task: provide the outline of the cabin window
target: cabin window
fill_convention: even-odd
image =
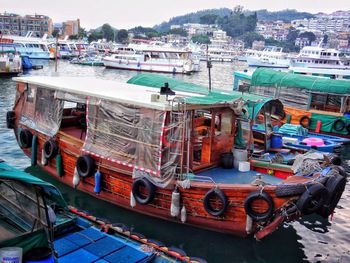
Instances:
[[[292,107],[296,107],[307,110],[306,109],[309,101],[309,95],[305,89],[298,88],[294,87],[281,87],[279,90],[279,95],[275,97],[281,100],[282,103]]]
[[[84,149],[116,162],[156,173],[159,168],[158,166],[160,158],[161,135],[164,118],[164,112],[147,108],[141,108],[133,105],[121,104],[109,101],[100,101],[92,99],[89,103],[88,108],[88,112],[87,135]]]
[[[316,93],[312,93],[311,96],[311,101],[310,108],[313,109],[327,111],[336,112],[340,112],[341,106],[341,97],[339,96],[327,94]]]

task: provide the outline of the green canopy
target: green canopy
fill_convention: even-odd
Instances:
[[[140,74],[128,80],[128,83],[133,84],[151,87],[160,88],[167,82],[172,90],[182,92],[193,93],[193,95],[185,98],[186,103],[191,104],[205,105],[228,104],[241,98],[243,98],[245,102],[245,107],[249,114],[249,119],[254,119],[265,104],[270,103],[275,105],[278,110],[276,112],[283,114],[283,104],[278,100],[247,93],[242,95],[241,92],[219,89],[213,89],[209,92],[208,88],[200,85],[189,83],[179,80],[155,74]]]
[[[11,166],[10,166],[1,160],[0,161],[0,180],[10,180],[17,181],[24,184],[29,185],[40,187],[48,197],[49,197],[55,202],[62,206],[64,208],[68,207],[67,206],[67,205],[61,194],[57,188],[51,184],[33,176],[29,174],[19,170]]]
[[[264,68],[257,68],[252,75],[251,86],[261,86],[284,87],[295,87],[305,89],[310,91],[319,92],[331,93],[336,94],[350,94],[350,81],[330,79],[311,76],[282,72],[270,69]]]

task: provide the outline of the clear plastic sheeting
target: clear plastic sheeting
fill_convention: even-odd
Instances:
[[[164,165],[164,169],[160,169],[163,164],[162,159],[165,149],[169,147],[163,145],[162,132],[164,130],[165,112],[157,110],[138,107],[134,105],[129,105],[117,103],[109,101],[102,101],[94,99],[88,101],[87,112],[87,135],[83,150],[120,164],[135,168],[132,176],[137,177],[144,176],[151,180],[156,186],[164,186],[171,178],[174,172],[169,172],[170,168],[174,171],[170,164]]]
[[[63,101],[57,100],[55,97],[55,91],[29,85],[24,93],[25,101],[21,116],[20,123],[39,132],[52,137],[56,135],[59,129],[61,123],[63,111]]]

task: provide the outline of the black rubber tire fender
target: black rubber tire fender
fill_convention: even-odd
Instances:
[[[328,155],[327,153],[327,158],[328,158],[331,164],[337,165],[341,165],[342,163],[341,159],[338,154],[333,153],[329,153]]]
[[[77,171],[79,176],[85,178],[83,177],[88,177],[93,175],[95,171],[95,162],[93,158],[89,155],[82,155],[77,159],[76,164]]]
[[[306,190],[306,186],[303,184],[280,184],[282,185],[277,185],[276,188],[275,193],[277,197],[282,197],[299,195],[303,194]]]
[[[57,155],[58,151],[58,147],[56,143],[52,139],[47,141],[46,141],[43,147],[44,155],[47,160],[51,160],[52,159]]]
[[[13,129],[15,126],[15,121],[16,117],[14,116],[16,116],[15,111],[8,111],[6,115],[6,124],[8,129]]]
[[[303,127],[308,129],[310,125],[310,117],[309,117],[305,115],[306,116],[302,116],[299,121],[299,124]],[[304,125],[305,120],[307,120],[307,125]]]
[[[244,205],[245,210],[248,216],[249,215],[253,220],[254,221],[264,221],[268,219],[272,216],[274,209],[274,203],[270,195],[265,192],[261,191],[257,191],[255,192],[251,192],[247,197],[245,200]],[[268,209],[264,212],[260,212],[254,211],[253,207],[252,206],[254,201],[259,200],[259,199],[265,201],[268,205]]]
[[[317,213],[326,218],[331,214],[332,214],[338,203],[340,199],[345,188],[346,182],[346,178],[338,174],[330,177],[325,185],[328,191],[328,196],[324,204],[320,210]]]
[[[156,189],[155,185],[146,178],[142,177],[144,178],[139,178],[135,180],[132,186],[132,192],[136,201],[140,204],[146,205],[147,204],[153,201],[153,200],[155,196]],[[147,194],[148,195],[144,196],[141,194],[139,187],[142,186],[146,188]]]
[[[300,212],[306,215],[311,214],[317,211],[323,206],[325,202],[328,197],[328,192],[326,188],[326,187],[319,183],[320,184],[315,184],[310,186],[301,196],[298,200],[296,204],[297,207]]]
[[[33,136],[31,132],[27,129],[21,129],[19,135],[19,141],[22,148],[30,148],[32,145],[32,140]]]
[[[337,119],[333,122],[332,129],[333,130],[340,132],[340,131],[344,130],[345,126],[346,126],[344,121],[341,119],[339,118]]]
[[[213,216],[220,216],[226,211],[228,204],[228,200],[226,196],[222,190],[218,188],[212,188],[206,193],[204,197],[203,202],[204,207],[207,212],[208,213]],[[222,204],[221,208],[217,209],[216,209],[211,205],[210,200],[214,197],[215,197],[219,199],[222,203]]]

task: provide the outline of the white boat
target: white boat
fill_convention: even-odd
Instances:
[[[285,52],[284,54],[282,47],[268,46],[263,51],[254,53],[253,55],[247,55],[246,58],[248,65],[248,66],[257,67],[263,67],[282,68],[288,68],[290,65],[290,60]]]
[[[121,47],[113,51],[117,53],[104,57],[103,61],[106,67],[111,68],[144,71],[170,73],[177,73],[186,74],[194,71],[194,64],[191,58],[191,52],[189,51],[179,49],[167,48],[157,46],[131,45],[129,47],[123,48]]]
[[[324,78],[339,79],[350,80],[350,68],[348,69],[337,69],[329,68],[331,69],[325,68],[319,68],[299,67],[289,67],[289,71],[293,73],[298,74],[308,75],[324,77]]]
[[[6,39],[12,42],[16,45],[16,49],[19,53],[20,51],[21,56],[26,56],[30,58],[31,59],[48,59],[53,58],[54,55],[52,51],[53,43],[46,38],[46,35],[42,38],[31,37],[31,34],[26,34],[28,35],[24,37],[22,36],[15,36],[11,35],[3,36],[2,39]]]
[[[350,69],[350,59],[344,56],[342,57],[340,51],[335,49],[329,49],[318,46],[305,46],[296,57],[291,60],[291,66],[296,67],[318,68],[321,69]]]
[[[0,76],[3,75],[16,75],[22,72],[22,65],[21,58],[18,53],[15,54],[11,52],[0,52]]]
[[[237,50],[220,48],[212,48],[210,47],[209,46],[208,51],[204,50],[202,50],[202,54],[200,58],[200,60],[204,61],[208,60],[209,57],[211,61],[218,62],[231,62],[238,59],[239,53]]]

